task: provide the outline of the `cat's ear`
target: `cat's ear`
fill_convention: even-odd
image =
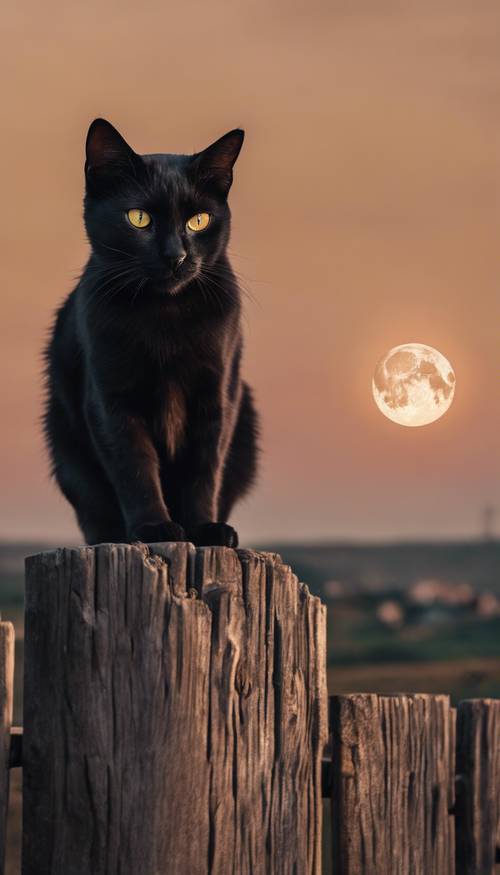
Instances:
[[[117,130],[105,119],[97,118],[90,125],[86,141],[86,150],[85,173],[87,179],[94,175],[126,168],[132,169],[136,164],[139,158]]]
[[[244,131],[240,129],[234,129],[223,136],[202,151],[193,155],[192,160],[197,182],[202,185],[213,186],[227,196],[233,179],[232,169],[241,149],[244,138]]]

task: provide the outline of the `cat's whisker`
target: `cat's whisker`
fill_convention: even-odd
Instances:
[[[232,269],[228,269],[223,266],[217,267],[211,266],[207,266],[207,270],[211,272],[215,275],[224,278],[232,279],[237,281],[239,286],[243,292],[253,300],[252,295],[246,285],[247,281],[240,273]]]
[[[248,260],[251,260],[256,257],[243,254],[239,252],[236,252],[232,246],[228,245],[226,252],[231,256],[235,256],[236,258],[240,258]]]
[[[223,279],[217,271],[211,271],[203,266],[202,271],[207,279],[209,279],[215,287],[219,289],[227,295],[228,289],[223,283],[218,281]],[[238,289],[242,290],[240,286],[238,284]]]
[[[114,271],[110,277],[102,283],[96,286],[85,302],[85,308],[88,309],[89,305],[94,302],[101,303],[106,300],[111,300],[118,292],[122,291],[135,279],[140,280],[141,276],[137,268],[130,266],[120,271]],[[128,275],[130,276],[130,281],[121,284],[116,291],[111,284]],[[112,287],[107,291],[105,291],[110,285]]]
[[[111,251],[113,251],[132,259],[136,259],[136,256],[130,253],[128,253],[123,250],[113,247],[107,244],[102,241],[98,240],[96,242],[101,246]]]
[[[89,275],[94,279],[100,280],[104,277],[109,275],[114,276],[116,272],[126,267],[131,269],[131,266],[125,262],[118,262],[112,266],[114,267],[108,267],[95,270],[89,271]]]
[[[225,278],[229,279],[236,280],[238,287],[252,303],[252,304],[259,305],[259,301],[254,296],[247,287],[244,279],[241,274],[231,268],[228,268],[223,265],[219,265],[215,266],[211,265],[204,265],[202,269],[208,273],[221,279]]]
[[[121,260],[117,260],[110,265],[103,266],[92,264],[88,269],[88,275],[93,276],[100,276],[104,275],[108,273],[112,273],[119,269],[123,267],[131,267],[130,263],[124,259],[119,259]],[[138,260],[136,258],[135,261],[139,264]]]
[[[103,282],[94,287],[90,296],[87,300],[88,301],[94,300],[97,296],[104,292],[107,287],[111,285],[124,276],[128,274],[132,274],[133,268],[125,271],[121,271],[113,274],[113,275]]]
[[[213,292],[207,284],[207,278],[201,271],[199,277],[198,275],[199,287],[202,292],[203,296],[206,303],[211,303],[214,299]]]
[[[136,290],[132,298],[131,304],[132,306],[135,302],[138,296],[142,291],[147,282],[147,278],[143,277],[139,282]]]
[[[217,304],[218,308],[222,315],[224,312],[224,303],[221,298],[219,291],[226,291],[223,286],[219,285],[214,282],[212,278],[206,275],[203,275],[203,281],[209,285],[206,285],[206,290],[212,300]]]

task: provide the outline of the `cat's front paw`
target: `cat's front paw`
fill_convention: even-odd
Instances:
[[[234,548],[238,546],[238,535],[235,529],[229,525],[219,522],[215,522],[199,525],[189,530],[190,539],[196,546],[225,546]]]
[[[152,524],[144,524],[137,527],[132,531],[130,541],[139,541],[145,543],[185,541],[187,540],[183,527],[172,521]]]

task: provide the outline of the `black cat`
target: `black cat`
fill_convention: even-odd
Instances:
[[[99,118],[90,125],[86,144],[84,220],[92,252],[78,284],[58,311],[47,352],[47,402],[43,421],[55,478],[74,510],[87,543],[111,542],[192,540],[195,544],[237,546],[237,532],[226,523],[234,503],[251,487],[256,473],[258,423],[250,389],[240,376],[242,346],[239,287],[225,252],[231,227],[227,197],[232,181],[232,170],[245,134],[236,128],[196,155],[136,154],[109,122]]]

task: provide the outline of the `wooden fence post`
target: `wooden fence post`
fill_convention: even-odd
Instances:
[[[453,801],[454,747],[451,742],[453,726],[448,697],[416,694],[404,695],[351,694],[332,697],[331,716],[333,739],[332,797],[334,875],[451,875],[454,871],[454,836],[450,805]]]
[[[275,555],[223,548],[195,548],[190,544],[108,545],[44,552],[27,560],[25,658],[23,875],[229,875],[320,874],[321,861],[321,757],[327,730],[325,608]]]
[[[9,793],[10,737],[13,709],[14,650],[15,643],[14,628],[10,622],[0,622],[0,875],[4,873],[6,842],[6,827]]]
[[[460,701],[457,713],[457,772],[456,833],[456,875],[494,875],[497,839],[500,822],[500,700],[484,699]]]

